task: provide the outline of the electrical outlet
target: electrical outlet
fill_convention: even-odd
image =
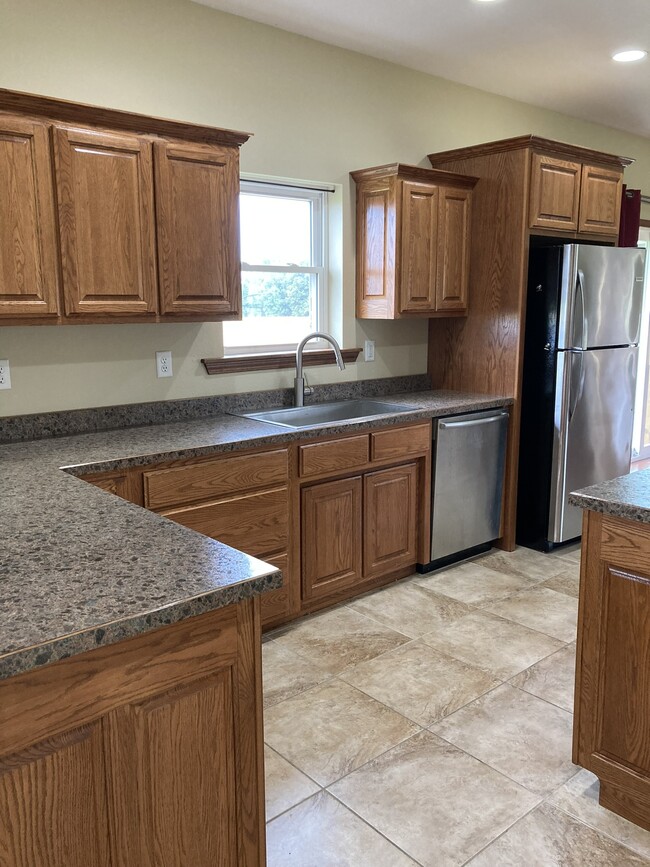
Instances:
[[[0,389],[11,389],[11,380],[9,360],[5,359],[0,361]]]
[[[365,340],[364,345],[364,361],[370,362],[375,360],[375,340]]]
[[[171,377],[173,376],[172,363],[172,353],[169,349],[168,351],[156,351],[156,364],[157,376],[158,378]]]

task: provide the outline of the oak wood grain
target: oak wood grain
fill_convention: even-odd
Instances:
[[[435,307],[438,312],[466,313],[468,308],[471,234],[471,204],[473,194],[471,190],[454,187],[441,186],[439,200],[438,233],[438,266]]]
[[[577,231],[580,201],[582,163],[566,160],[544,154],[533,153],[531,165],[531,179],[529,213],[529,224],[531,228],[538,227],[564,230]]]
[[[371,457],[373,462],[406,459],[411,456],[426,453],[431,450],[432,430],[431,422],[421,424],[417,424],[405,427],[399,427],[371,433]]]
[[[264,370],[293,369],[296,365],[296,352],[275,352],[263,354],[254,353],[213,358],[202,358],[201,362],[209,375]],[[333,350],[308,350],[303,353],[303,367],[319,366],[323,365],[336,364],[337,360]],[[363,349],[359,348],[343,349],[341,353],[345,364],[355,363]]]
[[[410,564],[415,564],[417,557],[417,512],[418,496],[416,463],[412,463],[393,469],[388,469],[366,474],[364,480],[363,578],[373,577],[393,572]]]
[[[583,165],[582,172],[580,200],[579,231],[611,235],[618,239],[622,198],[623,175],[622,170],[605,168],[601,166]]]
[[[400,240],[397,260],[399,295],[399,313],[406,313],[436,310],[436,300],[439,264],[438,226],[439,210],[438,205],[440,193],[439,188],[435,185],[410,181],[402,181],[401,186]]]
[[[299,471],[301,478],[324,474],[335,474],[343,470],[353,470],[367,464],[369,460],[369,434],[362,434],[355,436],[348,436],[325,442],[313,442],[299,446]]]

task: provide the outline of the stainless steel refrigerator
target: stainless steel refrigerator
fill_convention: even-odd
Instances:
[[[570,244],[530,249],[524,356],[517,520],[517,539],[520,544],[547,550],[581,535],[582,512],[567,503],[571,491],[629,473],[642,298],[645,250]]]

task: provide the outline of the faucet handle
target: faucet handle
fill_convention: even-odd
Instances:
[[[312,386],[305,385],[303,389],[303,395],[305,396],[309,396],[313,395],[314,390]]]

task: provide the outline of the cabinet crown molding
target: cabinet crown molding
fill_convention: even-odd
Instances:
[[[18,113],[50,121],[86,126],[108,127],[113,131],[125,131],[141,135],[152,134],[195,142],[233,146],[242,146],[253,134],[244,132],[149,116],[120,110],[101,107],[0,88],[0,112]]]
[[[439,169],[422,167],[399,163],[393,163],[349,172],[352,178],[357,182],[368,180],[391,177],[395,177],[403,180],[436,184],[452,185],[456,187],[471,189],[477,184],[479,178]]]
[[[583,162],[596,163],[619,168],[624,168],[633,163],[634,159],[607,153],[593,149],[540,137],[532,134],[528,134],[520,136],[504,139],[461,148],[434,153],[428,155],[429,160],[434,167],[451,159],[457,160],[482,156],[529,148],[534,151],[549,152],[557,156],[563,156],[576,159]]]

